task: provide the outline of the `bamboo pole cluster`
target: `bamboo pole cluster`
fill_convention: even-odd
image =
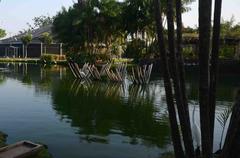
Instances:
[[[132,68],[132,75],[130,75],[130,80],[135,84],[148,84],[150,80],[151,75],[153,66],[153,64],[149,64],[151,65],[145,65],[141,67],[139,66],[135,67],[137,68]]]
[[[105,69],[106,74],[109,80],[115,82],[123,82],[126,76],[127,72],[127,64],[119,64],[115,69],[115,73],[114,71],[110,69],[111,65],[110,66],[109,65],[107,69]]]
[[[186,94],[184,71],[184,64],[182,54],[182,19],[181,15],[182,4],[181,0],[167,0],[168,46],[166,46],[164,36],[164,31],[161,7],[161,0],[155,0],[155,12],[159,49],[161,56],[161,65],[164,76],[164,83],[168,108],[173,143],[175,155],[176,158],[185,158],[183,157],[192,158],[196,157],[207,158],[214,157],[213,150],[214,126],[216,102],[216,87],[218,68],[218,64],[220,41],[220,28],[222,0],[215,0],[213,29],[211,29],[212,0],[199,0],[199,72],[200,76],[199,83],[199,102],[200,112],[201,134],[201,145],[197,148],[202,150],[197,154],[194,151],[192,136],[192,130],[190,127],[188,104]],[[240,136],[235,133],[240,132],[239,98],[234,107],[223,150],[220,150],[220,158],[240,157],[238,153],[240,146],[237,140],[240,140]],[[177,41],[175,44],[175,33],[174,16],[176,16],[177,30]],[[178,122],[177,116],[180,118]],[[180,127],[177,126],[180,122]],[[173,10],[175,6],[176,11]],[[171,63],[171,67],[169,62],[169,60]]]
[[[98,69],[95,65],[91,65],[87,63],[83,65],[82,69],[77,63],[73,63],[69,62],[68,64],[71,71],[75,78],[82,80],[92,80],[90,79],[97,80],[104,80],[105,76],[106,76],[109,81],[114,82],[124,82],[125,79],[127,74],[127,64],[118,64],[116,68],[112,68],[112,66],[111,64],[107,64],[103,65],[100,71]]]

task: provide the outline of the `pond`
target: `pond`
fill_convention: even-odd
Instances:
[[[9,63],[0,65],[0,130],[8,134],[8,144],[23,140],[29,140],[43,143],[47,145],[54,158],[77,158],[81,157],[88,158],[159,158],[172,151],[168,118],[165,95],[163,85],[163,81],[160,75],[154,75],[149,85],[145,86],[136,86],[127,81],[124,85],[118,84],[99,82],[84,83],[74,79],[67,67],[59,66],[54,66],[50,67],[31,64],[32,65],[16,63],[18,64]],[[228,74],[220,76],[217,93],[217,115],[232,104],[234,93],[240,85],[239,83],[240,75]],[[192,117],[193,106],[197,108],[195,118],[196,122],[199,126],[198,92],[198,75],[196,70],[190,70],[187,76],[187,89],[190,106],[190,117]],[[216,121],[214,149],[218,149],[220,139],[222,130],[220,124]]]

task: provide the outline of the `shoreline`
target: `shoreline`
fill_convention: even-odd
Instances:
[[[37,64],[35,63],[40,64],[53,64],[62,65],[67,64],[67,60],[58,60],[51,62],[44,62],[40,60],[42,59],[38,58],[0,58],[0,63],[26,63]]]

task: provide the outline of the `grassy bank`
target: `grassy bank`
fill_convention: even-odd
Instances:
[[[50,62],[43,62],[41,59],[37,58],[0,58],[0,62],[11,63],[11,62],[22,63],[32,63],[47,64],[57,64],[62,65],[67,63],[67,61],[65,60],[58,60]]]

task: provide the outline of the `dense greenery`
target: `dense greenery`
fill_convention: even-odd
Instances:
[[[32,34],[28,33],[27,34],[21,37],[21,40],[22,42],[25,46],[29,44],[32,40]]]
[[[7,136],[4,132],[3,134],[0,130],[0,148],[6,145],[5,142],[6,144],[6,140]]]
[[[6,36],[6,31],[0,28],[0,39]]]
[[[240,38],[240,23],[236,23],[235,18],[234,20],[234,16],[232,16],[230,20],[226,20],[222,19],[221,28],[221,36],[223,37],[227,37]]]
[[[63,8],[61,12],[58,13],[53,22],[53,31],[56,37],[60,42],[65,43],[68,51],[80,54],[79,52],[83,52],[91,54],[109,54],[112,56],[119,56],[123,53],[129,57],[134,57],[136,62],[141,57],[151,56],[153,43],[155,42],[156,36],[154,21],[153,6],[153,0],[128,0],[121,2],[114,0],[89,0],[84,3],[76,4],[68,9]],[[190,10],[186,6],[193,0],[184,0],[184,11]],[[166,4],[165,0],[162,0],[164,4],[164,11],[166,11]],[[132,54],[128,51],[133,51]],[[141,43],[141,47],[137,47],[140,45]],[[164,18],[165,14],[163,14]]]
[[[44,52],[46,55],[46,52],[47,54],[46,49],[47,51],[46,46],[51,44],[53,41],[53,39],[51,35],[49,34],[51,33],[46,32],[42,34],[39,39],[41,42],[45,44],[44,47]]]
[[[21,37],[21,40],[25,48],[24,56],[26,59],[28,52],[28,48],[27,50],[28,45],[32,40],[32,34],[28,33],[26,34],[25,35]]]

